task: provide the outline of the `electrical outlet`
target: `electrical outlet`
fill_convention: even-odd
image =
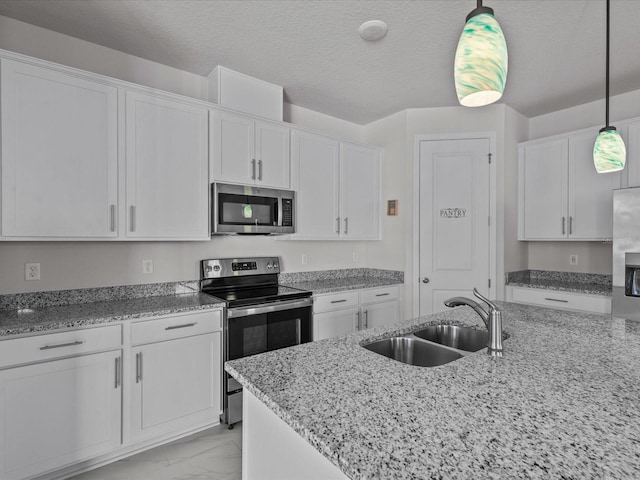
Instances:
[[[152,274],[153,272],[153,260],[149,259],[147,260],[142,260],[142,273],[145,274]]]
[[[308,263],[308,254],[304,253],[303,253],[301,257],[301,261],[302,265],[307,265]]]
[[[578,255],[576,254],[572,254],[571,256],[570,254],[570,260],[569,258],[570,265],[578,265]]]
[[[25,280],[29,281],[40,280],[40,263],[25,263]]]

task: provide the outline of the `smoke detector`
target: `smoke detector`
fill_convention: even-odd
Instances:
[[[359,33],[362,38],[367,41],[375,41],[380,39],[384,37],[388,31],[388,27],[386,23],[380,20],[372,20],[363,23],[359,28]]]

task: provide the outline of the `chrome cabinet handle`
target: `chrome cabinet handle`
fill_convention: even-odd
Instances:
[[[165,330],[171,330],[185,328],[196,326],[197,322],[192,322],[194,323],[189,323],[185,324],[170,326],[166,327]]]
[[[566,217],[563,216],[562,219],[562,235],[565,235],[566,232],[565,231]]]
[[[421,279],[422,283],[427,284],[431,281],[430,280],[428,277],[424,277]]]
[[[573,233],[573,217],[571,216],[569,216],[569,235],[572,235]]]
[[[377,297],[387,296],[391,294],[389,293],[382,293],[380,294],[376,294],[376,298]]]
[[[263,172],[262,168],[263,164],[262,160],[259,160],[258,163],[258,180],[262,181],[262,175],[263,177],[262,170]]]
[[[363,312],[364,316],[364,329],[368,329],[368,311],[366,310]]]
[[[116,390],[121,384],[121,366],[120,368],[121,362],[121,357],[117,357],[116,359],[115,357],[115,386]]]
[[[336,233],[340,234],[340,217],[337,217],[336,220],[337,224],[336,229]]]
[[[46,345],[42,347],[40,347],[40,350],[46,350],[60,348],[80,345],[84,343],[84,341],[78,341],[80,340],[72,342],[62,344],[52,345]]]
[[[360,313],[359,311],[355,313],[356,323],[356,328],[357,330],[361,330],[362,328],[360,318]]]
[[[251,160],[252,169],[252,173],[251,177],[254,181],[256,178],[256,160],[254,159]]]
[[[344,221],[345,225],[345,229],[344,232],[345,235],[348,234],[348,217],[345,217]]]
[[[136,354],[136,383],[139,383],[142,379],[142,353],[140,352]]]
[[[111,232],[115,232],[115,205],[113,204],[111,205],[110,206],[110,230]]]
[[[568,303],[569,301],[567,300],[551,298],[545,297],[545,300],[551,301],[564,303]]]
[[[334,300],[329,303],[333,303],[332,304],[338,303],[342,303],[348,301],[345,299],[341,299],[339,300]]]
[[[130,207],[130,230],[131,232],[135,232],[135,228],[136,224],[135,219],[135,207],[136,206],[132,205]]]

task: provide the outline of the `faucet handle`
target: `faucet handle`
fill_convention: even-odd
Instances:
[[[474,287],[473,292],[474,295],[478,298],[484,302],[489,306],[491,310],[496,311],[500,311],[498,307],[495,304],[485,297]]]

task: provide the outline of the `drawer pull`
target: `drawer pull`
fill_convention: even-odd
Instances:
[[[185,324],[170,326],[166,327],[165,330],[171,330],[185,328],[196,326],[197,322],[192,322],[194,323],[189,323]]]
[[[115,360],[115,387],[116,389],[120,387],[121,383],[121,357],[116,357]]]
[[[84,343],[84,341],[78,341],[80,340],[72,342],[62,344],[52,345],[46,345],[42,347],[40,347],[40,350],[46,350],[65,347],[74,346],[80,345]]]
[[[376,294],[376,298],[377,297],[387,296],[391,294],[389,293],[382,293],[380,294]]]
[[[341,303],[343,303],[347,301],[346,299],[343,299],[339,300],[335,300],[331,301],[332,304]]]
[[[564,303],[568,303],[569,301],[567,300],[551,298],[545,297],[545,300],[559,302]]]

